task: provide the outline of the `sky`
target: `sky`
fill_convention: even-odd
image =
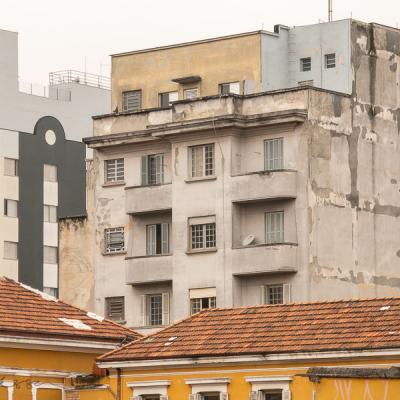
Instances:
[[[0,0],[0,29],[4,29],[19,32],[19,75],[21,81],[43,84],[48,83],[48,73],[56,70],[73,69],[99,74],[107,74],[110,70],[110,54],[127,51],[261,29],[272,31],[274,25],[278,23],[291,26],[317,23],[328,19],[328,0],[281,0],[277,1],[259,0],[117,0],[110,1],[102,0]],[[400,0],[333,0],[333,19],[353,18],[368,22],[375,22],[396,27],[400,25]]]

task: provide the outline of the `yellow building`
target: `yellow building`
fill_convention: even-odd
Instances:
[[[61,400],[92,399],[113,398],[111,390],[107,385],[101,384],[99,371],[95,366],[95,357],[116,348],[122,344],[138,338],[138,334],[94,314],[86,312],[71,306],[53,297],[6,278],[0,278],[0,400]],[[80,387],[80,394],[75,390]]]
[[[163,330],[99,357],[98,365],[109,370],[109,384],[117,395],[116,400],[227,400],[358,400],[398,400],[400,391],[400,298],[259,306],[206,310]]]

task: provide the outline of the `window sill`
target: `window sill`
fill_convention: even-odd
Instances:
[[[217,178],[218,177],[214,175],[212,176],[207,176],[195,178],[188,178],[184,180],[187,183],[192,183],[196,182],[207,181],[216,180]]]
[[[188,255],[196,254],[213,253],[217,252],[218,249],[216,248],[208,248],[206,249],[201,249],[189,250],[184,253]]]
[[[233,249],[242,249],[246,248],[265,247],[284,246],[298,246],[298,244],[293,242],[279,242],[275,243],[266,243],[256,244],[245,246],[235,246],[231,248]]]
[[[231,175],[233,177],[245,176],[252,175],[269,175],[273,173],[282,172],[297,172],[297,170],[293,169],[288,169],[282,168],[284,169],[276,169],[264,170],[254,171],[250,172],[242,173]]]
[[[102,186],[103,188],[110,187],[125,186],[126,184],[126,182],[124,181],[117,181],[113,182],[109,182],[102,184]]]
[[[125,190],[132,189],[143,188],[152,187],[156,187],[168,185],[172,184],[172,182],[164,182],[166,183],[153,184],[141,185],[137,185],[129,186],[125,187]]]
[[[127,251],[116,251],[118,252],[113,252],[107,253],[109,252],[103,252],[102,255],[105,256],[111,256],[122,255],[126,255],[127,253]]]
[[[150,255],[134,256],[129,256],[125,257],[126,260],[135,259],[152,258],[169,257],[173,255],[172,253],[167,253],[165,254]]]

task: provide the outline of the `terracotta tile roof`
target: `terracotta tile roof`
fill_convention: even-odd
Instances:
[[[138,333],[95,315],[79,309],[48,295],[4,277],[0,277],[0,336],[28,336],[32,338],[47,338],[121,343],[123,341],[136,339],[143,336]]]
[[[110,361],[191,357],[240,355],[328,351],[394,348],[400,348],[400,297],[390,299],[379,299],[325,302],[279,305],[270,305],[223,309],[206,310],[154,334],[131,343],[98,358],[99,361]]]

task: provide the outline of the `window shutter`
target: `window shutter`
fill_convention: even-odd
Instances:
[[[162,254],[167,254],[169,251],[169,227],[167,223],[162,223],[161,226],[161,234],[162,250]]]
[[[289,389],[284,389],[282,392],[282,400],[291,400],[291,393]]]
[[[141,169],[142,181],[142,185],[148,185],[148,156],[142,156],[141,161]]]
[[[170,309],[170,304],[169,293],[163,293],[162,296],[162,301],[163,315],[162,322],[164,326],[167,325],[169,325]]]
[[[261,285],[260,288],[260,304],[266,304],[266,287],[265,285]]]
[[[164,170],[163,166],[164,162],[164,155],[162,154],[156,156],[156,183],[159,184],[164,182]]]
[[[283,302],[286,303],[290,303],[291,301],[291,285],[289,284],[283,284]]]
[[[147,320],[147,309],[146,305],[147,301],[147,296],[145,295],[141,295],[141,326],[146,326],[148,325]]]
[[[155,225],[148,225],[147,228],[147,254],[150,255],[155,255],[156,253],[156,236],[157,226]]]
[[[228,393],[224,392],[220,392],[220,400],[228,400]]]

